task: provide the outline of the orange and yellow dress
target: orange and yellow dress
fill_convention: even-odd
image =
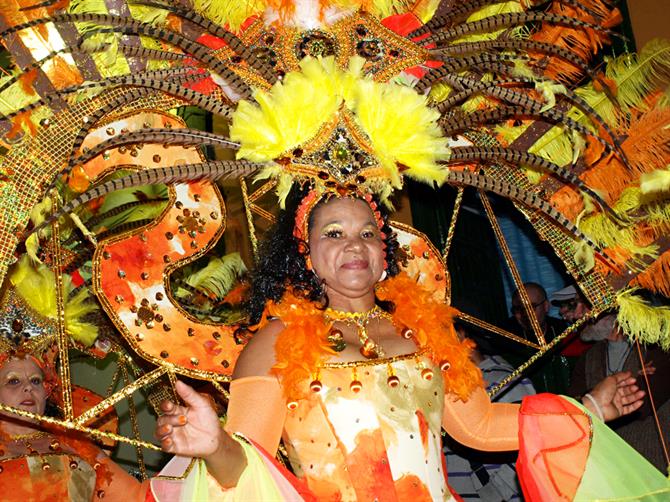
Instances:
[[[451,497],[447,484],[441,445],[442,412],[444,399],[443,382],[438,371],[426,357],[410,356],[358,365],[337,364],[325,365],[320,371],[321,391],[308,394],[295,410],[288,412],[284,422],[283,437],[295,474],[305,482],[318,500],[447,500]],[[421,377],[427,368],[435,377],[428,379]],[[397,377],[395,386],[389,385],[390,372]],[[360,382],[360,387],[351,382]]]

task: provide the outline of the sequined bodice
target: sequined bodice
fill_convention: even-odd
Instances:
[[[319,500],[413,500],[446,500],[450,498],[444,470],[440,436],[444,394],[441,374],[427,358],[410,356],[382,361],[371,361],[367,363],[330,365],[322,368],[317,375],[322,390],[313,384],[307,398],[300,401],[296,409],[289,411],[284,430],[284,439],[295,473],[306,481]]]

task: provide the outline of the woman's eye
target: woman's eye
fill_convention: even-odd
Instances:
[[[20,383],[19,379],[15,377],[14,377],[7,379],[7,383],[10,385],[16,385]]]
[[[41,385],[42,383],[42,379],[38,377],[35,377],[31,379],[31,383],[34,385]]]
[[[325,236],[329,238],[337,238],[341,237],[342,233],[342,231],[341,230],[333,229],[325,232]]]
[[[374,231],[370,230],[366,230],[361,233],[362,237],[366,239],[370,239],[375,238],[377,234]]]

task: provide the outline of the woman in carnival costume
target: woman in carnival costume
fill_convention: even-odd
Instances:
[[[513,450],[524,442],[519,467],[527,494],[545,499],[554,490],[578,499],[613,494],[646,492],[649,486],[667,487],[665,478],[647,465],[639,484],[618,486],[609,479],[613,471],[587,465],[589,455],[599,455],[600,441],[591,442],[594,427],[590,413],[566,399],[549,395],[526,399],[523,405],[491,404],[483,389],[480,373],[470,359],[471,343],[458,341],[452,322],[455,312],[421,283],[430,279],[401,272],[398,241],[387,220],[384,197],[401,175],[395,166],[402,164],[404,175],[439,182],[444,173],[435,162],[448,148],[421,96],[404,87],[377,83],[358,77],[357,59],[347,73],[336,68],[331,59],[302,62],[302,73],[291,73],[271,92],[257,97],[264,107],[241,103],[232,121],[231,136],[242,144],[238,155],[257,161],[274,151],[289,152],[264,174],[296,178],[279,184],[289,192],[279,194],[286,207],[261,251],[250,294],[249,319],[256,329],[238,360],[233,376],[226,428],[233,436],[221,430],[212,409],[184,385],[179,389],[189,408],[166,403],[157,431],[167,451],[206,458],[209,471],[225,488],[237,486],[243,499],[249,485],[260,484],[257,468],[249,458],[249,444],[259,447],[262,457],[273,456],[283,438],[294,471],[317,499],[370,500],[387,497],[393,500],[449,500],[441,450],[440,428],[468,446],[484,450]],[[634,379],[627,374],[609,381],[582,399],[599,419],[612,419],[639,406]],[[315,136],[308,133],[290,149],[270,142],[273,118],[287,117],[300,122],[315,109],[322,110]],[[573,471],[536,458],[546,449],[571,460]],[[551,431],[556,414],[572,428],[556,444]],[[295,91],[308,87],[322,103],[306,104]],[[548,469],[542,482],[538,471]],[[549,480],[562,477],[557,487]]]
[[[634,339],[662,339],[670,314],[643,303],[630,287],[639,285],[668,295],[667,244],[662,237],[668,218],[664,204],[651,205],[641,192],[664,192],[667,173],[659,171],[647,186],[638,187],[640,174],[667,165],[668,103],[657,90],[667,87],[667,42],[656,42],[639,59],[629,56],[611,62],[605,74],[594,73],[587,61],[609,37],[620,14],[605,1],[473,1],[446,5],[438,16],[436,2],[195,2],[198,13],[176,4],[124,5],[124,15],[92,14],[86,1],[58,7],[11,5],[2,37],[43,36],[43,25],[56,26],[70,45],[22,67],[41,70],[33,86],[41,98],[20,100],[4,113],[12,141],[22,134],[34,135],[10,150],[5,164],[44,190],[26,190],[21,175],[9,178],[21,196],[9,212],[0,236],[10,250],[19,241],[30,211],[47,189],[56,189],[65,203],[59,213],[74,214],[87,241],[96,242],[91,226],[99,206],[90,202],[120,188],[159,183],[170,184],[170,207],[151,224],[118,239],[98,241],[92,265],[96,295],[128,343],[147,360],[191,377],[221,379],[235,371],[226,430],[240,434],[235,440],[222,431],[209,405],[181,383],[176,386],[189,408],[167,403],[157,431],[168,451],[206,457],[210,478],[198,463],[184,472],[175,460],[151,485],[155,498],[204,497],[204,492],[243,499],[309,496],[366,499],[449,498],[439,444],[440,425],[472,446],[488,449],[521,449],[519,468],[526,496],[539,500],[666,496],[667,480],[633,455],[614,453],[599,418],[612,418],[638,404],[629,379],[594,390],[582,401],[598,418],[566,399],[543,395],[517,406],[492,406],[481,389],[481,378],[450,326],[454,312],[445,304],[446,271],[435,254],[399,256],[384,213],[392,191],[401,187],[405,176],[434,185],[473,187],[510,198],[554,248],[595,306],[593,316],[617,305],[621,324]],[[170,304],[166,280],[177,265],[206,250],[221,233],[222,208],[210,179],[259,174],[275,186],[285,211],[260,263],[250,302],[250,322],[259,324],[252,337],[233,337],[234,327],[202,324]],[[188,103],[233,120],[229,138],[186,129],[167,111]],[[238,150],[236,161],[207,161],[185,147],[209,144]],[[307,482],[308,490],[271,462],[283,434],[296,473]],[[119,164],[141,172],[102,183]],[[94,62],[99,79],[82,84],[79,77]],[[7,89],[28,83],[19,73],[2,84]],[[143,45],[130,43],[114,35],[141,35]],[[32,154],[47,145],[49,163]],[[48,106],[56,112],[48,117],[31,112]],[[544,352],[562,338],[548,344],[537,338]],[[58,52],[73,52],[74,65]],[[91,97],[85,90],[98,87],[103,91]],[[584,76],[594,81],[576,88]],[[239,343],[250,338],[241,356]]]
[[[112,461],[102,448],[82,434],[53,425],[41,423],[39,416],[58,417],[63,407],[57,360],[56,308],[52,298],[53,278],[49,270],[43,265],[33,269],[26,255],[11,271],[9,279],[12,285],[4,290],[0,340],[0,404],[28,413],[28,417],[4,410],[0,415],[0,484],[3,501],[64,501],[89,502],[95,500],[144,500],[147,488]],[[83,303],[81,294],[67,303],[65,311],[70,334],[80,342],[90,338],[96,328],[81,319],[91,308]],[[103,398],[82,387],[72,386],[73,407],[77,413],[100,402]],[[112,410],[105,410],[93,425],[101,430],[116,432],[118,419]]]

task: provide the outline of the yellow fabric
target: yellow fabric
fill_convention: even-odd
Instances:
[[[269,470],[257,451],[241,438],[233,437],[242,446],[247,460],[247,466],[243,472],[235,488],[224,489],[218,483],[214,477],[209,474],[203,462],[199,462],[198,471],[192,478],[196,481],[192,489],[183,493],[181,498],[184,502],[195,500],[199,502],[217,501],[224,502],[244,502],[253,500],[264,501],[276,501],[291,500],[285,498],[278,489]]]

